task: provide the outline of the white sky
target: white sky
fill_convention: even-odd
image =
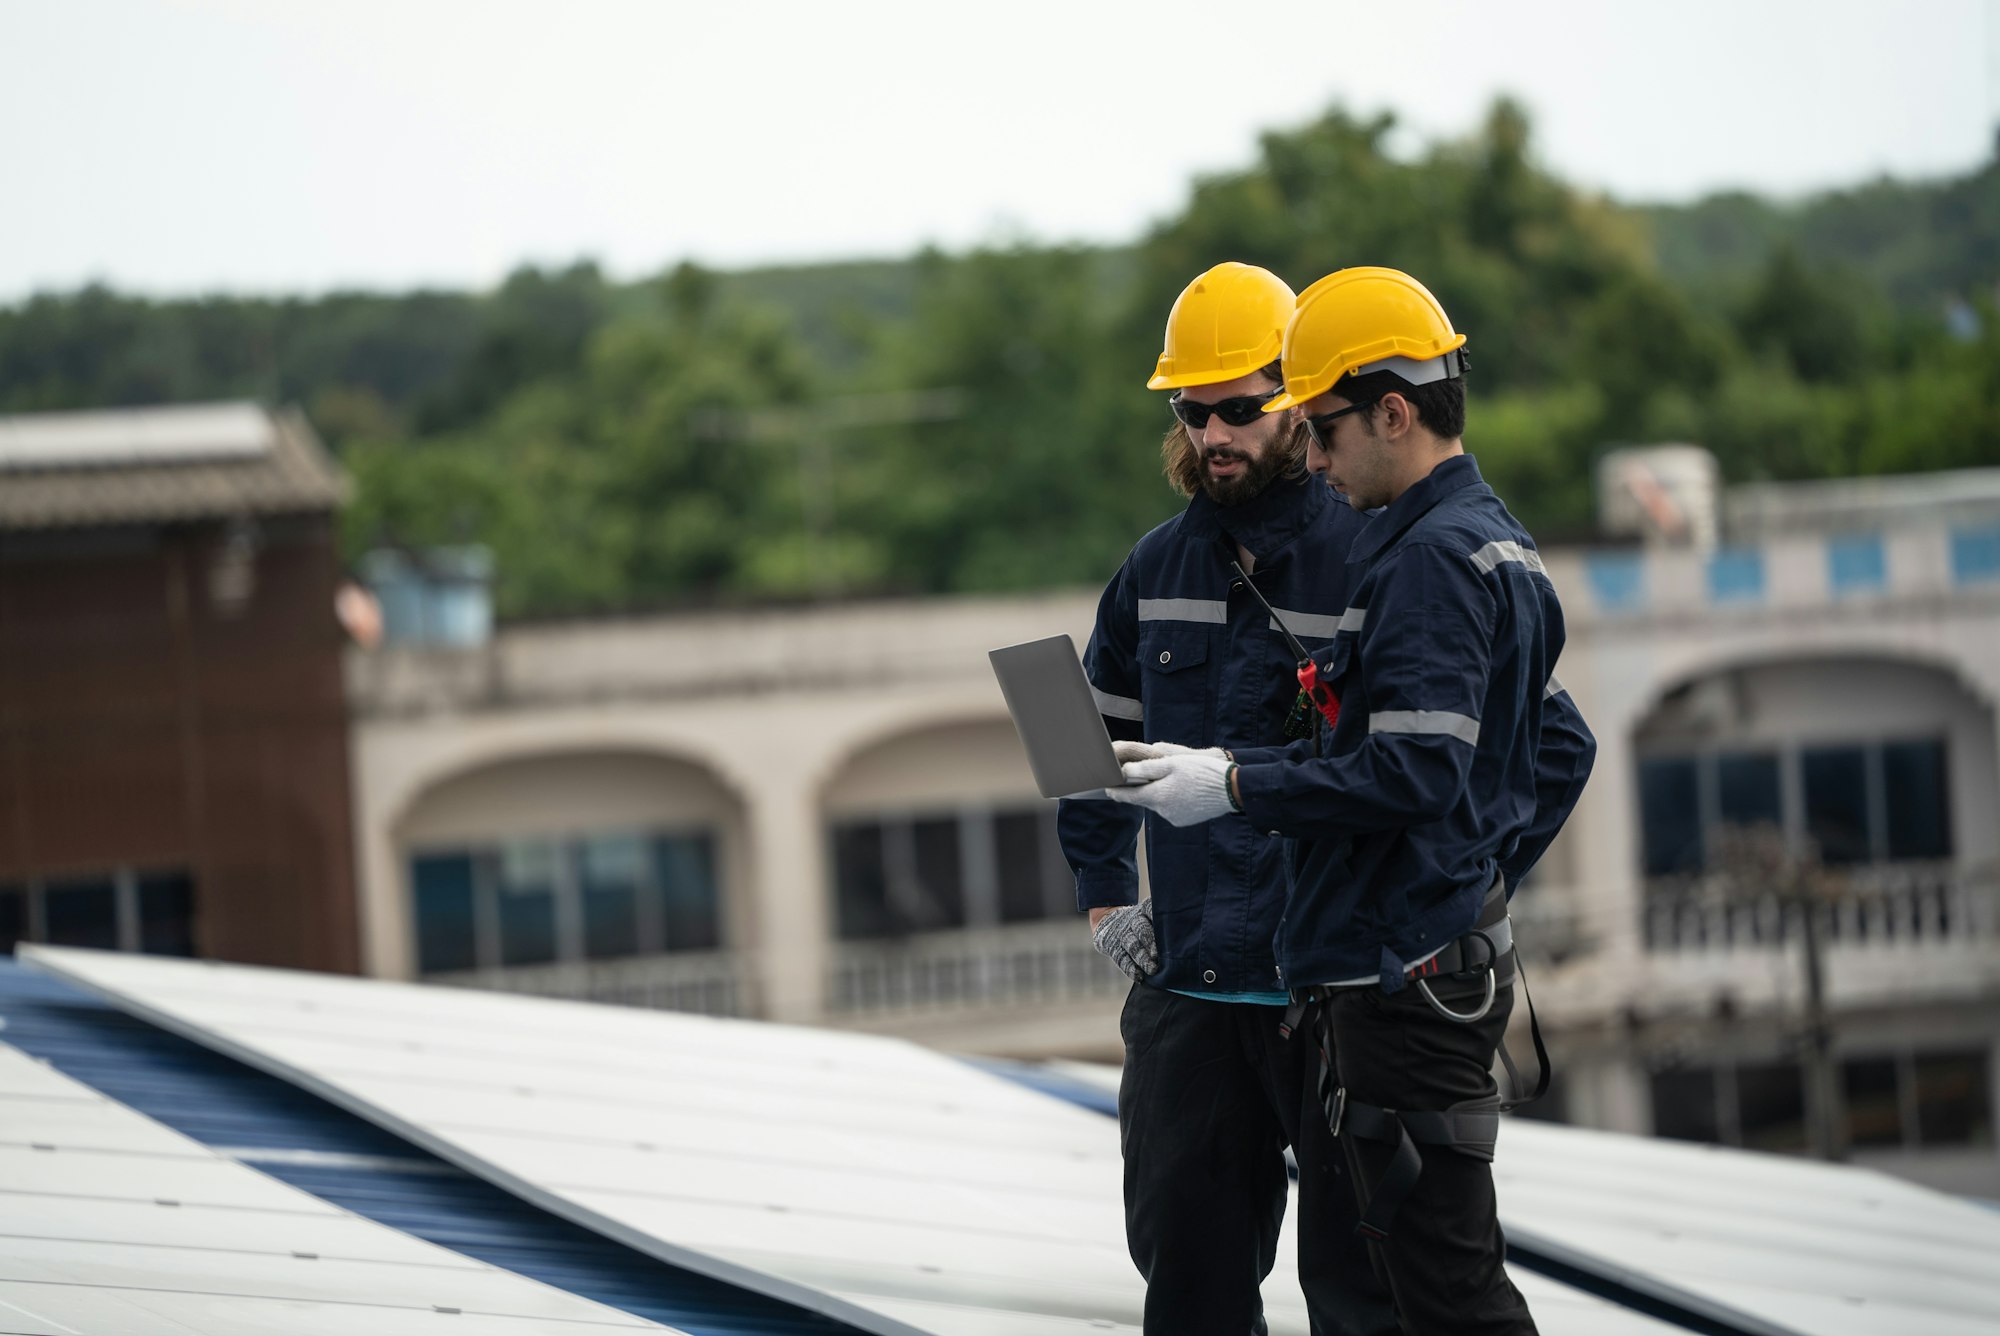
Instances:
[[[2000,113],[2000,0],[1673,0],[1394,3],[1032,0],[683,4],[665,0],[0,0],[0,302],[93,279],[154,293],[487,285],[519,262],[594,257],[625,278],[691,257],[714,265],[884,255],[1005,237],[1125,241],[1180,204],[1194,175],[1247,164],[1260,129],[1298,124],[1337,99],[1359,111],[1393,108],[1416,135],[1464,133],[1498,91],[1514,92],[1534,113],[1541,158],[1570,178],[1629,199],[1683,199],[1730,185],[1789,195],[1887,173],[1917,177],[1965,170],[1988,157]]]

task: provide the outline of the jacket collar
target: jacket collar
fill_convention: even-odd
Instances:
[[[1205,492],[1197,491],[1189,503],[1179,524],[1183,537],[1217,539],[1225,535],[1255,554],[1261,563],[1269,560],[1320,519],[1328,506],[1338,502],[1320,479],[1309,476],[1297,480],[1281,477],[1275,480],[1256,496],[1238,506],[1222,507],[1213,502]]]
[[[1375,512],[1357,536],[1349,551],[1349,561],[1358,562],[1372,558],[1423,516],[1453,494],[1484,481],[1471,454],[1460,454],[1446,459],[1385,509]]]

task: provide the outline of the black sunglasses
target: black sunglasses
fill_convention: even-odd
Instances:
[[[1263,405],[1283,392],[1281,388],[1255,395],[1232,397],[1210,404],[1184,400],[1182,392],[1176,391],[1168,401],[1176,418],[1191,430],[1200,431],[1206,427],[1212,415],[1221,417],[1226,424],[1235,427],[1247,426],[1263,416]]]
[[[1331,436],[1332,424],[1342,417],[1372,408],[1380,400],[1376,399],[1367,399],[1330,413],[1305,418],[1306,425],[1314,444],[1324,452],[1330,449],[1328,442]]]

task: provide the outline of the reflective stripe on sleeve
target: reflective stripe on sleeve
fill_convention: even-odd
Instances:
[[[1226,603],[1218,600],[1176,599],[1141,599],[1137,601],[1137,619],[1142,622],[1163,620],[1223,624],[1227,621]]]
[[[1365,622],[1366,608],[1351,607],[1339,616],[1306,613],[1283,609],[1274,609],[1283,626],[1301,638],[1331,639],[1339,632],[1358,632]],[[1272,624],[1273,629],[1280,629],[1276,620]]]
[[[1137,721],[1142,721],[1144,716],[1142,703],[1138,700],[1109,694],[1091,686],[1091,692],[1100,713],[1108,717]]]
[[[1471,562],[1484,573],[1490,573],[1500,565],[1511,562],[1521,564],[1531,571],[1546,575],[1546,569],[1541,558],[1537,552],[1514,541],[1495,541],[1487,544],[1471,555]]]
[[[1469,744],[1477,745],[1480,727],[1479,720],[1452,711],[1390,711],[1371,714],[1369,718],[1370,733],[1385,733],[1453,736]]]

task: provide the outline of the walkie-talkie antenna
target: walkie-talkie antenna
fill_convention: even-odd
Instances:
[[[1337,724],[1341,704],[1330,688],[1318,680],[1318,668],[1302,643],[1252,582],[1249,575],[1238,562],[1231,561],[1231,567],[1241,583],[1264,609],[1291,649],[1297,662],[1297,675],[1302,691],[1324,718],[1330,728]]]
[[[1251,581],[1249,575],[1238,562],[1231,561],[1231,567],[1243,585],[1270,616],[1272,622],[1285,638],[1294,655],[1302,664],[1309,661],[1310,656],[1300,640],[1294,635],[1275,609],[1264,597]]]

